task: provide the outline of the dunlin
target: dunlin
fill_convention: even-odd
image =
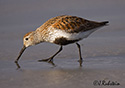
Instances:
[[[64,45],[66,45],[74,43],[76,44],[79,50],[79,58],[80,56],[79,62],[81,67],[83,60],[82,58],[80,44],[78,44],[78,41],[82,40],[83,38],[87,38],[88,36],[99,28],[107,24],[109,22],[107,21],[100,22],[92,21],[79,17],[75,16],[63,15],[62,16],[58,16],[50,19],[47,21],[41,26],[34,31],[30,32],[25,35],[23,39],[24,45],[20,52],[18,57],[15,61],[16,64],[18,64],[18,61],[22,54],[25,50],[26,48],[31,46],[34,45],[45,42],[53,43],[59,45],[60,47],[58,51],[52,56],[50,58],[46,59],[39,60],[39,62],[44,61],[49,62],[53,62],[53,58],[62,50]]]

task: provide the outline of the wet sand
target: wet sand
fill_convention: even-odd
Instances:
[[[50,64],[42,62],[42,63],[32,60],[26,60],[20,61],[20,65],[23,67],[20,69],[16,70],[16,65],[11,61],[5,60],[1,61],[0,72],[1,75],[0,80],[0,86],[3,88],[42,88],[68,88],[66,87],[73,88],[77,88],[75,87],[81,88],[85,87],[90,88],[97,87],[101,88],[100,87],[112,88],[110,87],[117,88],[122,88],[125,86],[124,84],[125,78],[124,80],[125,74],[125,69],[124,71],[125,63],[124,65],[125,60],[124,57],[100,57],[96,58],[88,58],[84,61],[83,66],[81,69],[78,64],[77,59],[65,59],[67,58],[61,59],[55,59],[55,61],[56,67],[54,67]],[[96,79],[99,83],[100,79],[101,81],[105,80],[107,82],[109,81],[121,84],[119,85],[99,85],[96,83]]]
[[[92,1],[88,0],[86,1],[82,0],[77,2],[68,0],[63,0],[59,2],[51,2],[47,0],[43,2],[42,0],[37,2],[33,0],[27,4],[27,1],[23,0],[16,0],[10,1],[1,0],[0,4],[1,8],[0,9],[1,13],[0,20],[0,88],[104,88],[124,88],[125,86],[125,45],[125,24],[124,26],[125,20],[125,10],[124,12],[125,5],[125,1],[121,0],[94,0]],[[36,61],[40,59],[44,59],[54,54],[58,50],[59,46],[57,45],[46,43],[40,44],[36,46],[30,47],[25,51],[23,55],[19,61],[21,68],[17,70],[17,67],[14,61],[17,57],[22,46],[22,39],[25,33],[35,30],[38,27],[48,19],[55,16],[63,14],[76,15],[92,20],[101,21],[109,20],[109,25],[102,28],[98,30],[91,35],[87,38],[79,42],[81,45],[82,51],[82,55],[84,60],[82,68],[77,61],[79,59],[77,46],[74,44],[69,45],[64,47],[63,51],[56,57],[54,58],[54,62],[56,66],[52,66],[51,64],[43,62]],[[99,82],[110,82],[110,83],[106,85],[102,83],[99,86]],[[116,84],[111,84],[112,81]]]

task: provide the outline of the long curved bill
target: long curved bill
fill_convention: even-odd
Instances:
[[[26,48],[24,45],[19,54],[19,55],[15,61],[15,63],[18,63],[18,61],[25,50]]]

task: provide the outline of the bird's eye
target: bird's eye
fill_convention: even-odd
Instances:
[[[28,40],[28,38],[25,38],[25,40]]]

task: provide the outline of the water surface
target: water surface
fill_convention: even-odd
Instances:
[[[43,1],[38,0],[36,1],[32,0],[28,1],[24,0],[1,0],[0,3],[0,87],[3,88],[62,88],[81,88],[85,87],[90,88],[97,87],[92,83],[96,80],[116,81],[121,84],[118,86],[106,86],[106,88],[110,87],[114,87],[121,88],[125,87],[124,83],[125,73],[124,66],[125,68],[125,45],[124,47],[125,41],[125,12],[124,10],[125,6],[125,0],[52,0],[54,1],[46,0],[41,0]],[[22,40],[23,36],[28,32],[34,30],[41,25],[50,18],[60,15],[65,15],[63,14],[70,15],[74,15],[82,17],[88,19],[98,21],[104,21],[108,20],[110,22],[108,26],[103,27],[95,32],[87,38],[79,42],[81,45],[82,51],[82,55],[84,59],[83,67],[81,69],[77,60],[79,59],[77,46],[74,44],[69,45],[64,47],[63,51],[53,60],[57,67],[53,67],[51,64],[45,63],[40,63],[36,61],[40,59],[44,59],[54,54],[58,50],[59,46],[54,44],[45,43],[37,45],[38,46],[29,47],[25,52],[21,58],[19,62],[21,69],[16,70],[16,65],[14,61],[17,57],[19,52],[23,45]]]

